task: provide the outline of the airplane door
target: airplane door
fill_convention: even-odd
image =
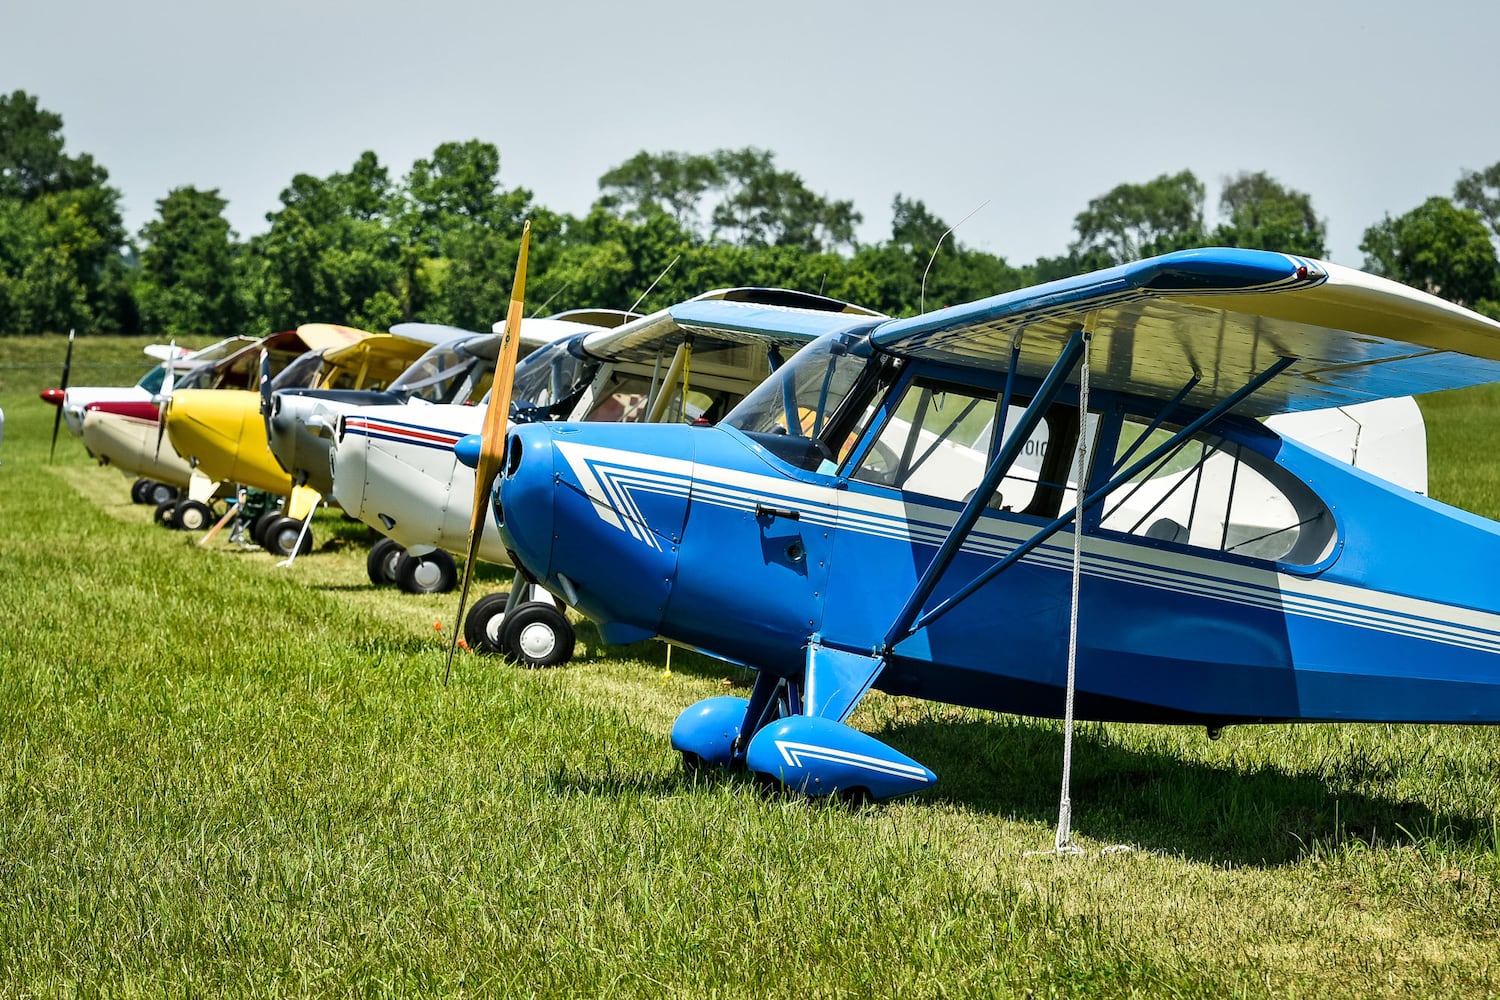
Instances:
[[[732,636],[740,660],[760,667],[789,672],[803,666],[807,638],[820,629],[827,590],[838,505],[832,477],[796,478],[748,452],[740,441],[708,430],[693,432],[699,448],[675,584],[667,613],[675,632],[707,648],[723,648],[725,635]]]

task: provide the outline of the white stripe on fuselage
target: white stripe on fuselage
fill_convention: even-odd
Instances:
[[[625,450],[558,441],[556,447],[594,503],[594,509],[603,520],[659,550],[661,541],[647,529],[635,494],[669,495],[752,514],[759,504],[797,510],[803,524],[831,527],[905,543],[938,546],[955,523],[958,511],[902,499],[834,489],[785,477],[659,458]],[[1477,610],[1155,548],[1098,536],[1086,537],[1082,573],[1093,578],[1128,582],[1168,592],[1183,593],[1263,609],[1430,640],[1491,653],[1500,653],[1500,615]],[[1030,525],[985,517],[962,545],[962,552],[999,559],[1030,537]],[[1071,538],[1062,543],[1044,543],[1025,557],[1031,564],[1066,572],[1071,566]]]

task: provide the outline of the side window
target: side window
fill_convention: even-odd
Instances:
[[[902,399],[852,476],[856,480],[959,502],[967,501],[979,484],[996,448],[995,437],[1001,427],[1017,427],[1029,401],[1013,399],[1001,424],[999,392],[950,385],[930,379],[915,378],[908,384]],[[1024,444],[1020,455],[987,504],[990,508],[1051,517],[1074,502],[1077,478],[1073,452],[1077,442],[1077,408],[1059,403],[1051,409]],[[1091,413],[1089,424],[1091,434],[1098,424]]]
[[[1100,527],[1127,534],[1204,549],[1301,565],[1317,564],[1331,552],[1336,534],[1332,515],[1319,498],[1302,482],[1256,450],[1215,435],[1198,433],[1116,490],[1107,500]],[[1116,469],[1134,462],[1168,439],[1174,430],[1163,427],[1151,430],[1145,418],[1126,416],[1116,450]]]

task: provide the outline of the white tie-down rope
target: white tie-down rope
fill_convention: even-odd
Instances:
[[[1083,855],[1083,849],[1073,842],[1073,704],[1073,698],[1079,676],[1079,583],[1083,576],[1083,496],[1089,471],[1089,452],[1094,442],[1089,434],[1089,342],[1092,333],[1083,333],[1083,360],[1079,367],[1079,450],[1077,454],[1077,484],[1073,496],[1073,599],[1068,617],[1068,695],[1062,718],[1062,791],[1058,804],[1058,831],[1053,839],[1053,850],[1035,850],[1027,855]],[[1100,851],[1102,856],[1126,851],[1131,847],[1118,844]]]
[[[1090,335],[1085,333],[1079,385],[1079,432],[1077,452],[1077,482],[1074,499],[1074,539],[1072,561],[1069,639],[1064,726],[1064,749],[1058,822],[1055,835],[1054,852],[1061,854],[1081,854],[1082,850],[1071,840],[1071,815],[1072,807],[1070,794],[1080,588],[1083,521],[1081,502],[1089,466],[1090,437],[1087,424],[1090,365],[1089,357]]]
[[[1027,852],[1032,855],[1084,855],[1084,850],[1072,842],[1071,833],[1072,804],[1070,794],[1080,592],[1082,539],[1084,522],[1081,502],[1085,492],[1092,441],[1088,426],[1089,360],[1090,331],[1084,333],[1084,350],[1080,366],[1079,397],[1079,436],[1076,457],[1076,477],[1068,661],[1065,705],[1063,762],[1058,820],[1053,850],[1040,852]],[[1101,855],[1131,850],[1127,845],[1115,845],[1101,850]]]

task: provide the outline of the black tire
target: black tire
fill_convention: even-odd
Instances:
[[[168,501],[175,502],[180,494],[177,488],[163,483],[152,481],[150,488],[146,493],[147,502],[160,506]]]
[[[144,504],[148,502],[149,498],[149,491],[154,482],[144,478],[139,478],[131,485],[130,494],[132,502],[136,504]]]
[[[532,601],[523,604],[507,615],[502,627],[502,645],[505,655],[520,665],[535,668],[555,667],[572,658],[576,638],[573,628],[564,615],[549,602]]]
[[[509,592],[499,592],[484,595],[478,599],[465,616],[463,624],[463,636],[469,648],[477,653],[495,655],[503,652],[502,637],[505,608],[509,601]]]
[[[283,516],[279,510],[271,510],[258,515],[251,524],[250,535],[254,542],[264,548],[268,547],[265,538],[267,530]]]
[[[367,573],[371,582],[377,586],[391,586],[396,583],[395,572],[395,563],[405,551],[399,543],[388,537],[380,537],[372,546],[367,556]]]
[[[298,555],[306,554],[313,549],[313,541],[310,529],[306,535],[301,535],[303,521],[290,517],[280,517],[264,530],[264,547],[273,554],[283,556],[291,556],[295,547]],[[299,548],[298,543],[299,535],[302,540]]]
[[[199,531],[209,526],[213,520],[213,512],[209,506],[196,500],[188,499],[177,502],[172,517],[172,526],[178,530],[191,531]]]
[[[456,565],[451,555],[442,550],[436,550],[421,556],[416,556],[404,551],[394,564],[394,573],[397,586],[404,592],[411,594],[447,593],[453,589],[457,581]]]
[[[175,511],[176,499],[161,500],[156,506],[153,515],[154,522],[169,528],[173,526],[172,518]]]

